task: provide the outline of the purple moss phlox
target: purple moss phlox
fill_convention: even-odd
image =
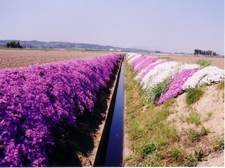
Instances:
[[[141,62],[147,58],[147,56],[141,56],[137,58],[132,61],[131,61],[130,65],[135,67],[136,66]]]
[[[64,61],[42,64],[38,64],[27,67],[0,70],[0,166],[48,166],[48,158],[46,153],[51,151],[54,147],[54,142],[49,129],[53,127],[63,131],[65,125],[76,126],[76,117],[78,113],[83,113],[86,111],[93,112],[95,105],[97,93],[102,89],[106,87],[106,83],[110,80],[110,76],[120,56],[119,54],[109,54],[100,56],[81,59],[68,60]]]
[[[134,71],[138,73],[149,65],[159,59],[157,58],[159,57],[149,56],[144,60],[145,61],[140,62],[140,64],[135,67],[134,66]]]
[[[182,93],[183,91],[182,87],[186,80],[196,72],[199,70],[197,69],[186,69],[182,70],[183,71],[177,73],[172,77],[172,81],[171,82],[164,93],[165,94],[162,94],[157,103],[159,104],[167,100],[172,97],[175,97]]]

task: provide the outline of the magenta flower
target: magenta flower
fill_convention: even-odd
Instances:
[[[159,57],[149,56],[146,58],[135,67],[134,66],[134,71],[138,73],[149,65],[159,59],[157,58]]]
[[[76,120],[78,113],[82,114],[86,112],[93,112],[95,108],[95,104],[97,100],[97,95],[100,90],[105,88],[107,83],[110,79],[110,77],[120,56],[119,54],[108,54],[97,57],[93,57],[82,59],[78,59],[42,64],[38,64],[27,67],[0,70],[0,156],[0,166],[10,167],[11,166],[48,166],[48,161],[47,152],[50,153],[54,147],[55,143],[52,137],[50,129],[55,128],[59,133],[63,133],[67,125],[76,126]]]
[[[176,73],[172,78],[172,80],[164,94],[162,94],[158,101],[158,105],[159,104],[167,100],[172,97],[175,97],[182,93],[183,91],[182,87],[186,80],[196,72],[199,70],[197,69],[185,69],[180,72]]]
[[[141,56],[137,58],[132,61],[131,61],[130,65],[134,67],[136,66],[141,62],[147,58],[146,56]]]

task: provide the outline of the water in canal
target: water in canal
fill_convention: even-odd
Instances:
[[[124,100],[124,63],[122,63],[121,71],[120,73],[118,86],[117,90],[115,103],[112,121],[110,129],[110,134],[109,136],[107,148],[105,161],[104,164],[105,167],[117,167],[122,166],[122,162],[123,144],[123,120]]]

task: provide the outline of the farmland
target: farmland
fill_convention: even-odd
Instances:
[[[100,51],[84,51],[62,50],[57,50],[51,49],[53,50],[43,50],[45,49],[36,50],[30,49],[32,50],[25,50],[11,49],[5,50],[1,49],[0,52],[0,59],[1,57],[0,65],[0,69],[7,68],[19,67],[26,66],[38,63],[42,63],[58,61],[71,59],[76,58],[83,58],[91,56],[97,56],[103,54],[108,52]],[[172,55],[152,54],[150,55],[155,55],[159,57],[169,57],[175,60],[186,62],[190,62],[195,61],[200,59],[204,59],[208,60],[212,62],[212,65],[214,65],[220,68],[224,68],[224,58],[218,57],[206,57],[191,55]]]
[[[204,94],[200,100],[191,106],[185,105],[186,92],[174,98],[164,101],[164,99],[159,104],[146,101],[146,95],[142,90],[139,83],[134,79],[136,75],[135,69],[125,60],[125,93],[126,93],[124,121],[125,130],[124,139],[124,165],[129,166],[181,166],[184,159],[186,166],[197,166],[198,159],[202,159],[202,155],[207,156],[211,154],[221,152],[223,132],[223,111],[224,94],[222,90],[216,89],[223,86],[219,83],[203,87]],[[95,87],[103,81],[81,84],[85,86],[83,91],[78,98],[81,103],[78,102],[79,112],[87,115],[77,116],[78,124],[80,130],[69,127],[65,134],[60,135],[52,130],[55,139],[61,139],[57,142],[59,148],[54,150],[55,154],[48,159],[51,166],[70,166],[74,165],[83,166],[93,166],[93,161],[95,149],[101,135],[101,124],[105,121],[107,107],[109,102],[109,94],[112,93],[113,83],[116,76],[112,76],[111,80],[107,82],[107,87],[96,94],[93,100],[97,100],[97,107],[96,111],[101,112],[90,115],[86,111],[92,111],[94,101],[90,100],[89,103],[84,106],[86,98],[81,98],[86,95],[88,99],[96,92],[88,92],[90,87]],[[29,67],[25,68],[14,69],[13,73],[7,69],[1,71],[6,73],[7,81],[12,81],[12,79],[17,79],[16,74],[22,72],[25,78],[27,69],[32,69],[34,67],[44,71],[38,76],[45,76],[45,80],[41,79],[36,85],[34,77],[30,78],[30,82],[20,81],[30,87],[30,91],[35,90],[32,86],[32,82],[36,86],[42,86],[46,79],[52,85],[58,86],[58,91],[53,91],[49,84],[48,93],[56,96],[56,103],[66,105],[67,109],[70,109],[68,102],[63,102],[63,98],[62,93],[67,92],[60,88],[69,89],[62,84],[76,88],[71,84],[73,83],[57,77],[62,75],[75,80],[75,76],[70,76],[75,69],[71,69],[68,65],[80,67],[80,64],[73,64],[74,58],[79,59],[83,58],[87,59],[91,56],[100,56],[109,53],[98,51],[90,51],[90,52],[66,50],[0,50],[0,69],[8,68]],[[163,59],[167,60],[171,57],[173,60],[192,63],[198,60],[207,60],[211,65],[224,69],[224,59],[216,57],[205,57],[186,55],[154,55],[153,62],[157,59]],[[53,76],[47,73],[52,70],[47,66],[59,67]],[[48,132],[43,123],[41,123],[45,129],[48,145],[53,145],[52,140],[47,136]],[[189,139],[179,132],[185,131],[186,135],[193,135],[193,139]],[[26,131],[30,138],[36,138],[32,132]],[[187,153],[193,150],[197,153],[198,157]],[[57,111],[67,114],[63,106]],[[93,63],[83,66],[90,70]],[[158,137],[153,132],[154,129],[162,135]],[[47,116],[43,117],[49,121],[50,116],[46,111]],[[181,139],[187,140],[187,144],[182,144]],[[166,150],[166,143],[172,147]],[[153,138],[146,136],[143,139],[142,135],[151,135]],[[7,92],[12,94],[15,92],[8,89]],[[191,146],[187,151],[183,151],[187,146]],[[78,136],[77,141],[70,137]],[[216,140],[214,141],[208,141],[208,137]],[[28,120],[32,120],[33,113],[31,114]],[[26,95],[19,95],[26,100]],[[103,66],[96,72],[101,72],[101,68],[107,68]],[[154,76],[155,79],[161,79],[161,77]],[[75,148],[76,154],[70,150]],[[199,121],[193,120],[200,116]],[[66,157],[60,156],[61,151]],[[172,61],[174,64],[170,69],[178,63]],[[17,83],[8,82],[10,84],[17,85]],[[156,160],[162,158],[162,163]],[[38,160],[34,165],[43,161]],[[162,120],[158,123],[155,123],[158,119]],[[50,104],[53,99],[50,95]],[[55,122],[61,118],[55,118]],[[194,128],[200,132],[194,132]],[[73,122],[69,117],[67,120]],[[168,128],[164,126],[169,123]],[[86,74],[83,70],[81,74]],[[3,75],[1,79],[6,79]],[[72,93],[68,91],[68,96]],[[24,150],[24,155],[28,155]],[[158,144],[153,143],[157,140]],[[145,127],[150,129],[146,131]],[[69,135],[66,139],[64,136]],[[43,152],[41,157],[44,158]],[[7,75],[11,73],[11,77]],[[152,114],[148,113],[152,110]],[[4,87],[9,87],[5,84]],[[59,123],[56,123],[52,128]],[[158,129],[163,127],[163,130]],[[10,140],[11,144],[14,141]],[[69,72],[62,72],[66,70]],[[62,80],[64,82],[59,84]],[[158,152],[155,152],[157,148]]]
[[[84,58],[92,56],[97,56],[105,53],[107,52],[102,52],[98,51],[94,52],[75,51],[69,50],[53,50],[55,49],[50,50],[46,50],[42,49],[38,50],[27,50],[10,49],[6,50],[0,50],[0,56],[1,60],[0,65],[0,69],[6,68],[21,67],[39,63],[40,64],[42,63],[53,62],[78,58]]]

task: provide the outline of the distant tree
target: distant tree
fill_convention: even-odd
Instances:
[[[8,42],[6,46],[8,47],[6,48],[22,48],[24,47],[20,45],[19,41],[17,42],[14,40],[12,40]]]
[[[214,52],[211,50],[204,51],[199,49],[195,49],[194,52],[195,55],[206,55],[213,56],[211,55],[216,56],[217,55],[216,52]]]
[[[195,55],[201,54],[201,50],[197,49],[195,49],[194,52]]]
[[[13,40],[12,40],[8,42],[7,45],[8,48],[14,48],[15,47],[15,43],[17,43]]]
[[[210,50],[206,50],[208,51],[205,51],[205,55],[211,55],[211,51]]]

